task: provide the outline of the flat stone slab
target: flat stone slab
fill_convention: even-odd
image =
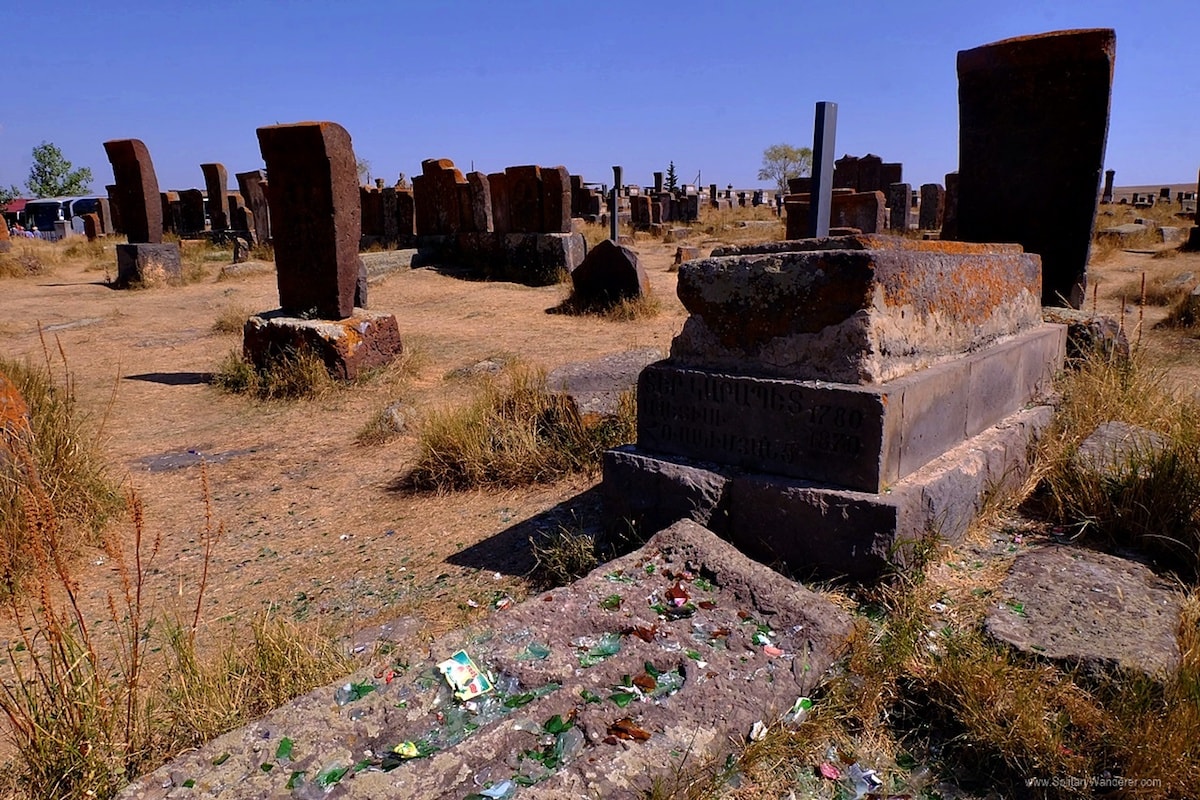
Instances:
[[[417,249],[402,249],[398,250],[387,250],[380,252],[364,252],[359,254],[366,267],[369,281],[373,284],[378,282],[391,273],[411,269],[413,260],[417,253]]]
[[[915,543],[930,535],[951,543],[959,541],[991,493],[1018,487],[1030,470],[1030,451],[1054,416],[1051,406],[1037,406],[1016,412],[994,426],[960,444],[879,493],[860,492],[678,456],[650,452],[630,444],[604,453],[602,490],[607,523],[620,529],[631,522],[638,530],[654,530],[680,517],[700,521],[762,563],[783,563],[794,572],[865,582],[874,581],[892,567],[907,564]]]
[[[354,315],[340,320],[304,319],[291,316],[279,309],[251,316],[243,327],[243,355],[260,370],[285,354],[307,350],[316,354],[324,361],[332,377],[344,380],[355,380],[363,370],[384,366],[400,356],[403,350],[396,319],[393,315],[371,312],[356,307]]]
[[[845,646],[853,627],[849,613],[747,557],[706,529],[686,520],[654,535],[642,549],[602,566],[579,581],[494,614],[475,629],[455,632],[433,643],[425,654],[395,654],[390,666],[369,671],[344,684],[319,689],[245,727],[178,758],[123,790],[121,798],[323,797],[317,776],[346,771],[327,796],[345,798],[401,797],[411,800],[463,797],[512,780],[521,798],[638,797],[681,766],[721,757],[745,740],[755,721],[773,722],[814,689]],[[461,649],[492,679],[496,689],[469,704],[455,700],[435,665]],[[288,757],[278,755],[285,737],[292,742]]]
[[[213,451],[205,447],[196,447],[182,450],[174,450],[140,458],[135,462],[150,472],[161,472],[187,468],[204,464],[217,464],[226,462],[234,458],[258,452],[256,448],[248,448],[223,451]]]
[[[561,392],[570,397],[583,418],[614,416],[618,414],[621,395],[636,389],[640,372],[647,366],[663,357],[663,353],[656,348],[642,348],[609,355],[594,360],[565,364],[552,371],[547,377],[547,384],[551,391]]]
[[[1146,467],[1165,450],[1168,445],[1166,438],[1152,430],[1120,421],[1110,421],[1102,424],[1082,442],[1072,459],[1072,465],[1078,470],[1095,473],[1116,480],[1121,480],[1133,474],[1139,474],[1148,478]]]
[[[898,237],[855,235],[716,250],[713,257],[681,264],[677,292],[691,315],[670,348],[672,360],[684,365],[760,376],[866,384],[881,383],[954,358],[1041,323],[1041,266],[1039,257],[1009,245],[972,245],[955,242],[921,242]]]
[[[679,367],[673,359],[646,367],[638,383],[638,446],[647,451],[674,454],[869,492],[878,492],[970,437],[999,422],[1047,390],[1064,357],[1066,328],[1054,325],[1043,325],[958,359],[879,384],[867,385],[759,378]]]
[[[988,615],[984,626],[990,635],[1026,653],[1041,656],[1091,671],[1127,668],[1153,675],[1174,670],[1180,661],[1176,634],[1181,607],[1180,595],[1142,564],[1110,555],[1074,547],[1059,546],[1036,549],[1019,556],[1000,588],[1001,601]]]

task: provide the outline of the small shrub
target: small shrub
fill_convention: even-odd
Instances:
[[[625,398],[619,416],[597,422],[584,421],[568,397],[548,391],[544,372],[519,365],[509,368],[502,377],[486,380],[473,400],[464,406],[432,413],[420,428],[418,461],[405,481],[413,488],[440,490],[512,486],[552,481],[571,473],[596,471],[602,450],[632,440],[635,423],[632,398]]]
[[[564,585],[584,576],[599,564],[595,537],[587,532],[559,526],[558,530],[538,538],[531,538],[530,543],[536,564],[536,570],[548,585]]]
[[[614,302],[600,303],[585,303],[572,293],[557,306],[549,310],[549,313],[575,315],[590,315],[613,321],[624,322],[652,318],[661,313],[663,306],[661,301],[653,291],[648,290],[637,297],[619,299]]]
[[[246,308],[239,306],[225,308],[216,318],[212,326],[212,332],[220,334],[242,334],[245,324],[251,313]]]
[[[257,369],[236,350],[230,352],[218,366],[213,376],[212,383],[224,392],[251,395],[262,400],[278,400],[311,399],[322,395],[332,389],[335,383],[321,358],[311,351],[290,352],[276,357],[265,369]]]
[[[406,429],[408,422],[399,403],[394,403],[375,412],[368,421],[358,432],[355,437],[355,443],[364,446],[373,446],[383,444],[397,437]]]

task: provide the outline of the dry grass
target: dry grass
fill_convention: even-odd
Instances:
[[[234,394],[245,394],[263,401],[312,399],[325,395],[335,387],[336,383],[320,357],[308,350],[286,353],[275,359],[264,369],[256,369],[239,351],[233,350],[221,361],[213,375],[212,383],[221,390]]]
[[[653,291],[648,288],[645,292],[635,297],[627,297],[601,301],[584,302],[572,292],[558,305],[551,309],[549,313],[595,316],[612,321],[625,322],[651,318],[662,312],[663,304]]]
[[[245,323],[253,313],[247,307],[238,305],[226,307],[219,313],[212,326],[212,331],[217,334],[242,335]]]
[[[631,397],[622,403],[622,411],[617,417],[592,423],[585,421],[567,397],[547,390],[545,373],[520,364],[509,365],[500,376],[485,378],[475,396],[466,405],[430,413],[420,427],[418,460],[406,479],[406,485],[417,489],[442,491],[484,487],[509,487],[556,480],[571,473],[596,471],[603,450],[632,440],[635,411]]]
[[[27,537],[35,553],[35,591],[26,598],[10,594],[6,603],[20,630],[19,639],[9,643],[0,678],[0,710],[7,720],[16,756],[0,770],[0,791],[13,798],[111,798],[132,778],[155,767],[171,755],[246,722],[294,696],[350,671],[348,658],[326,634],[261,616],[250,624],[250,644],[231,637],[215,659],[201,658],[196,641],[209,561],[223,529],[213,528],[206,475],[202,473],[205,500],[204,561],[193,615],[187,624],[155,614],[144,605],[148,577],[154,573],[161,540],[146,536],[139,499],[130,496],[132,542],[105,536],[104,551],[121,578],[119,591],[108,598],[108,620],[87,619],[76,596],[76,580],[64,555],[62,532],[52,501],[38,485],[25,491]],[[101,629],[117,635],[102,643],[108,651],[101,655]]]
[[[63,559],[74,553],[86,542],[94,543],[107,522],[121,507],[120,493],[108,475],[101,454],[99,425],[78,410],[72,374],[61,359],[61,377],[55,378],[51,371],[53,364],[47,351],[44,365],[0,359],[0,371],[13,383],[28,407],[28,433],[6,427],[0,434],[0,561],[4,570],[0,594],[18,592],[35,563],[37,554],[28,532],[31,523],[29,498],[43,496],[59,525],[57,540]]]
[[[9,252],[0,254],[0,278],[16,278],[51,274],[55,266],[62,263],[64,251],[57,243],[35,239],[12,239]]]

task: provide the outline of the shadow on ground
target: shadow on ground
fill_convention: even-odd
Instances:
[[[136,380],[173,386],[209,384],[212,379],[212,374],[207,372],[188,372],[156,372],[125,376],[125,380]]]

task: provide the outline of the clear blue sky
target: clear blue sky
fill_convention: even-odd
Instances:
[[[358,156],[371,162],[373,175],[393,181],[401,170],[411,176],[424,158],[449,157],[463,170],[495,171],[517,163],[564,164],[590,181],[609,182],[613,163],[625,166],[626,182],[647,183],[673,159],[681,181],[755,186],[763,148],[776,142],[811,145],[815,101],[838,102],[837,154],[873,154],[904,163],[906,182],[938,182],[957,165],[956,51],[1017,35],[1080,27],[1115,27],[1118,46],[1106,166],[1117,170],[1117,185],[1193,182],[1200,162],[1200,2],[965,0],[823,0],[819,2],[563,0],[364,1],[136,0],[20,4],[4,0],[4,86],[0,107],[0,185],[25,184],[34,145],[53,141],[75,165],[92,167],[95,191],[113,179],[101,142],[115,138],[141,138],[149,147],[162,188],[203,187],[200,162],[220,161],[233,173],[263,166],[254,129],[264,124],[327,119],[349,130]]]

